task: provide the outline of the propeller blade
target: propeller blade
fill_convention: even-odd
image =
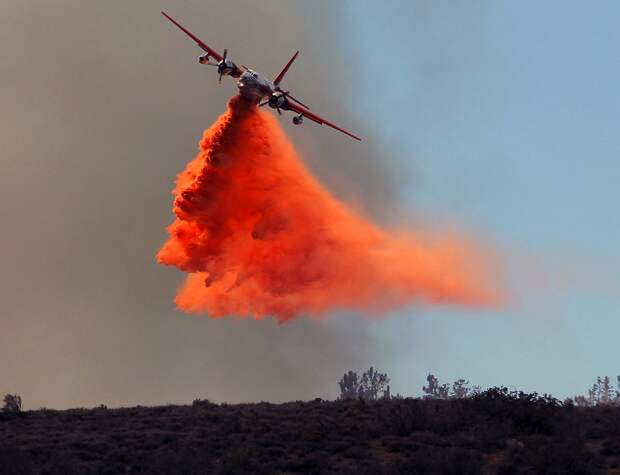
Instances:
[[[268,104],[269,103],[268,99],[267,101],[265,101],[259,104],[258,107],[262,107]]]
[[[218,83],[221,84],[223,73],[220,73],[219,76]]]
[[[227,55],[227,49],[224,49],[223,56],[223,60],[226,61]]]
[[[275,108],[277,109],[279,115],[282,115],[282,113],[279,107]]]

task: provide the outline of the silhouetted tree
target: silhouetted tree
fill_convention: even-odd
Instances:
[[[390,389],[390,385],[387,385],[387,387],[383,394],[382,399],[388,399],[388,400],[392,398]]]
[[[389,384],[390,380],[386,373],[381,373],[375,370],[374,367],[370,367],[369,370],[362,374],[360,379],[356,372],[350,371],[345,373],[339,383],[340,389],[340,399],[352,399],[375,400],[382,398],[390,399],[391,397]]]
[[[578,395],[573,398],[573,401],[576,406],[581,407],[589,407],[590,405],[590,401],[586,397],[582,395]]]
[[[339,383],[340,389],[340,399],[357,399],[359,392],[359,379],[357,373],[350,371],[347,373],[345,373]]]
[[[481,387],[477,385],[473,385],[471,390],[470,392],[470,396],[474,396],[479,395],[483,392]]]
[[[594,384],[593,384],[592,388],[588,390],[588,395],[587,397],[589,406],[594,406],[597,404],[599,396],[599,386],[600,376]]]
[[[368,371],[363,374],[361,380],[361,398],[367,400],[378,400],[381,392],[384,397],[386,390],[386,385],[388,394],[389,394],[389,385],[390,380],[386,373],[381,373],[377,371],[371,366]]]
[[[21,412],[22,408],[22,400],[20,396],[16,395],[6,394],[3,400],[4,404],[3,409],[6,412],[17,413]]]
[[[451,398],[458,399],[467,398],[470,394],[469,382],[461,378],[453,383],[452,385]]]
[[[587,391],[587,395],[577,395],[572,399],[575,405],[581,407],[592,407],[600,405],[607,405],[620,403],[620,376],[617,377],[619,390],[615,390],[612,386],[610,378],[608,376],[602,377],[598,376],[591,388]]]
[[[600,389],[599,394],[599,404],[605,405],[609,405],[613,402],[615,398],[614,391],[613,387],[611,385],[609,376],[605,376],[601,381],[599,377],[599,386]]]
[[[449,384],[440,384],[438,379],[433,375],[429,373],[427,377],[427,386],[423,386],[423,391],[427,395],[423,397],[426,399],[448,399],[449,395]]]

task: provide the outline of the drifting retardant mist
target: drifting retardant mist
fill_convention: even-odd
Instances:
[[[214,318],[227,316],[254,317],[272,316],[282,322],[304,315],[317,316],[338,308],[359,310],[374,315],[418,301],[433,303],[449,303],[480,307],[498,304],[500,297],[487,278],[487,263],[481,254],[462,241],[454,238],[423,239],[413,231],[397,232],[381,229],[332,196],[306,169],[275,118],[235,96],[229,103],[228,110],[204,133],[197,156],[177,178],[174,205],[175,220],[168,228],[170,236],[157,255],[159,263],[175,266],[188,274],[176,297],[176,303],[184,312],[205,313]]]

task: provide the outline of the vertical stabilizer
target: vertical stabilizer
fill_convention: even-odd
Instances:
[[[273,80],[273,84],[277,86],[279,85],[279,84],[282,80],[290,67],[298,55],[300,51],[296,51],[295,53],[282,70]]]

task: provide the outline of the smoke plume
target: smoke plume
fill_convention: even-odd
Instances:
[[[228,110],[204,134],[198,155],[177,178],[174,203],[175,221],[168,229],[170,237],[158,253],[158,262],[175,266],[190,274],[176,296],[176,304],[188,313],[206,312],[214,318],[232,315],[259,318],[270,315],[283,322],[302,315],[319,316],[330,310],[344,308],[378,314],[416,301],[482,306],[496,305],[501,296],[489,283],[485,258],[461,240],[454,238],[431,239],[410,231],[387,231],[370,222],[331,195],[306,169],[275,118],[236,96],[229,103]]]

